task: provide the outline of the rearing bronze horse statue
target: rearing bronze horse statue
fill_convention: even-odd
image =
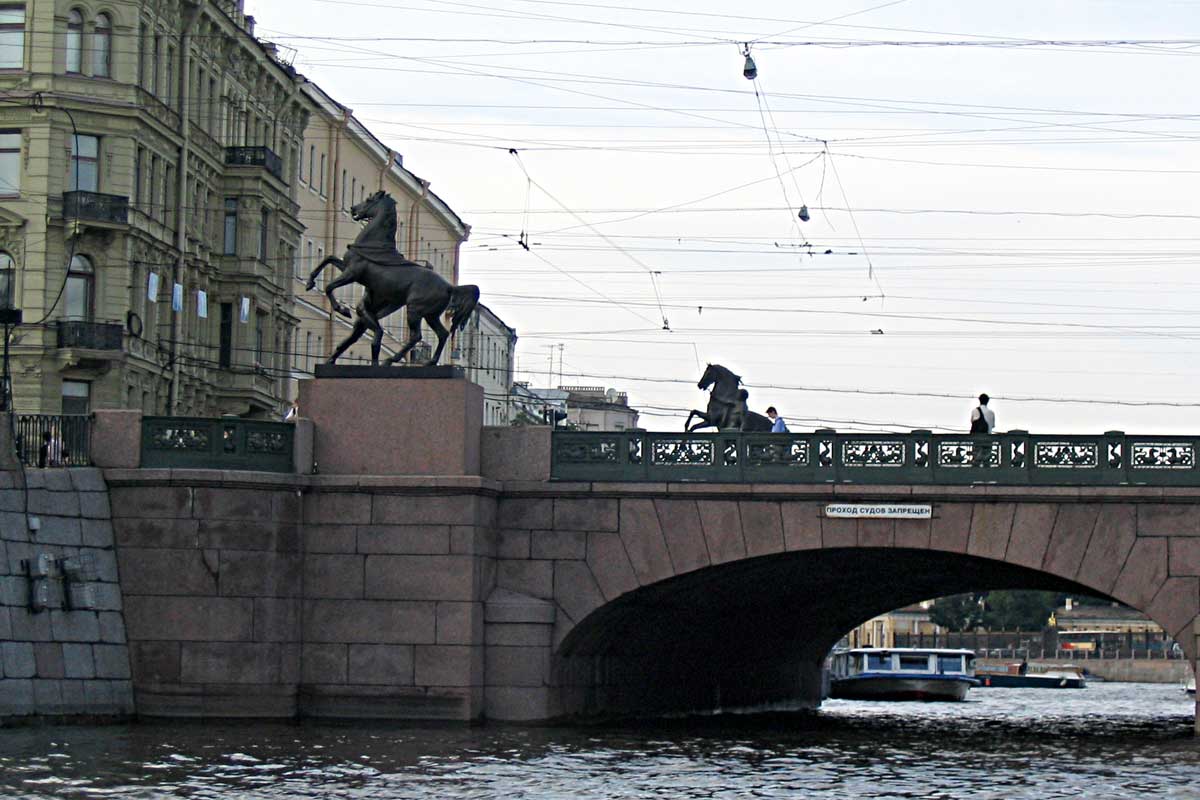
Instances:
[[[369,329],[375,333],[371,348],[372,364],[378,365],[383,336],[380,320],[403,307],[408,306],[409,338],[401,349],[385,363],[389,365],[402,360],[421,340],[421,320],[425,320],[438,338],[437,346],[426,366],[437,365],[449,336],[462,327],[476,308],[481,293],[475,285],[453,286],[430,267],[404,258],[396,248],[396,203],[388,194],[381,189],[351,208],[352,219],[368,221],[354,242],[348,246],[345,257],[327,256],[310,274],[305,288],[311,289],[315,286],[317,275],[331,263],[342,273],[326,285],[325,292],[334,310],[347,318],[352,317],[351,310],[334,296],[333,291],[355,282],[364,287],[363,297],[355,310],[355,324],[350,334],[338,345],[326,363],[332,364]],[[451,315],[451,324],[448,331],[439,318],[448,310]]]

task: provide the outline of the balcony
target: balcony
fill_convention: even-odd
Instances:
[[[84,191],[68,191],[63,194],[63,218],[117,226],[128,225],[128,197]]]
[[[70,320],[57,322],[57,346],[61,349],[81,349],[110,351],[121,351],[123,340],[123,325],[116,323],[77,321]]]
[[[233,166],[255,166],[264,168],[278,179],[283,180],[283,163],[282,158],[269,148],[264,146],[225,147],[225,164]]]

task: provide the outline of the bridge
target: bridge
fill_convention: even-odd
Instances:
[[[220,432],[196,432],[219,422],[144,420],[135,412],[97,413],[91,445],[111,499],[111,521],[137,714],[152,716],[294,716],[536,720],[568,716],[711,710],[777,702],[819,704],[821,659],[846,630],[877,614],[927,598],[973,590],[1040,589],[1097,595],[1129,604],[1161,624],[1195,665],[1200,637],[1200,471],[1195,462],[1197,437],[1060,436],[1013,432],[982,438],[929,434],[750,434],[581,433],[535,428],[481,428],[482,390],[461,380],[328,380],[306,383],[300,402],[307,419],[284,429],[291,466],[282,466],[269,428],[255,439],[276,465],[257,470],[243,447],[223,466],[221,449],[171,445],[222,440]],[[922,518],[849,518],[829,515],[829,504],[929,506]],[[368,414],[387,423],[361,427]]]

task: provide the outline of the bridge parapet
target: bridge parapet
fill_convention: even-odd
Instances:
[[[942,485],[982,484],[1050,486],[1098,485],[1200,486],[1200,472],[1196,457],[1200,436],[1137,436],[1114,430],[1100,435],[1031,434],[1022,430],[984,436],[913,431],[909,433],[840,433],[829,429],[810,433],[766,434],[737,433],[585,432],[555,431],[552,438],[551,480],[652,482],[921,484]]]

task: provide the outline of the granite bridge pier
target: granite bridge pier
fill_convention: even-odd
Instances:
[[[1043,589],[1112,597],[1149,615],[1179,643],[1194,667],[1200,638],[1200,437],[1058,436],[1011,432],[980,439],[929,434],[756,434],[579,433],[537,428],[482,428],[482,389],[447,371],[441,378],[321,378],[303,383],[297,424],[145,417],[137,412],[96,412],[90,423],[91,468],[5,471],[0,536],[6,555],[1,628],[0,716],[123,713],[147,717],[293,717],[540,721],[574,715],[635,714],[737,707],[779,701],[819,704],[821,659],[846,630],[879,613],[927,598],[972,590]],[[829,503],[928,504],[929,519],[857,519],[827,516]]]

